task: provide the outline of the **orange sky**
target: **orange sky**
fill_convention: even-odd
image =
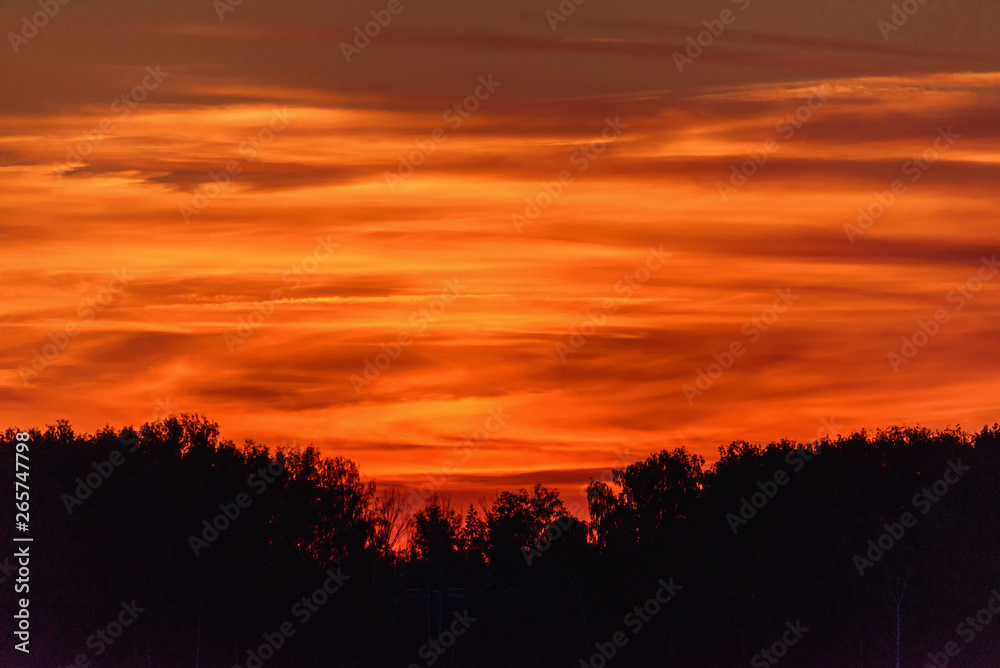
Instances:
[[[41,426],[66,417],[80,431],[145,422],[160,405],[217,419],[226,438],[311,443],[354,460],[379,482],[421,484],[429,474],[460,501],[541,480],[576,502],[590,475],[663,448],[684,446],[713,460],[718,446],[737,438],[766,441],[906,423],[974,428],[996,421],[998,281],[983,260],[995,256],[1000,58],[994,32],[1000,8],[987,2],[930,2],[884,39],[877,22],[890,17],[893,3],[819,2],[806,15],[796,2],[720,2],[677,9],[589,0],[552,30],[544,13],[559,3],[408,3],[348,64],[341,43],[388,3],[240,5],[219,19],[210,1],[170,5],[68,3],[26,42],[0,46],[0,265],[3,275],[2,415],[5,425]],[[673,54],[728,7],[735,20],[679,73]],[[683,389],[733,346],[744,352],[697,397]],[[920,321],[934,333],[905,364],[891,362]],[[17,1],[0,10],[2,29],[17,32],[36,5]],[[401,336],[408,342],[386,368],[362,383],[366,365]],[[768,157],[736,190],[719,190],[749,154]],[[858,207],[876,212],[896,179],[905,188],[859,235]],[[489,435],[465,457],[462,442]],[[401,155],[423,164],[400,172]]]

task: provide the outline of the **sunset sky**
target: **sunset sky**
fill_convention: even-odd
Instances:
[[[1000,4],[984,0],[911,0],[913,15],[894,14],[893,2],[752,0],[676,3],[585,1],[564,17],[557,1],[480,3],[428,0],[214,4],[210,1],[52,2],[58,10],[34,31],[21,18],[41,11],[36,3],[13,1],[0,8],[0,163],[2,302],[0,413],[4,426],[41,427],[66,417],[79,432],[142,423],[165,411],[198,413],[219,422],[223,438],[315,446],[350,458],[381,483],[419,484],[449,468],[439,488],[461,502],[539,481],[577,501],[590,476],[664,448],[686,447],[710,460],[730,440],[800,439],[901,424],[977,429],[998,419],[998,293],[996,196],[1000,159]],[[453,449],[478,433],[489,437],[464,461]],[[355,37],[372,15],[390,19],[365,41]],[[708,367],[732,349],[743,351],[721,375]]]

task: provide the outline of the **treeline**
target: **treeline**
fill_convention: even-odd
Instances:
[[[250,441],[241,446],[220,438],[217,424],[186,414],[125,430],[79,435],[65,422],[30,432],[31,574],[31,656],[21,656],[5,641],[3,665],[153,668],[415,666],[855,666],[992,665],[1000,651],[1000,588],[1000,425],[977,432],[897,428],[808,443],[728,444],[712,465],[683,449],[659,452],[613,472],[612,483],[590,482],[588,522],[567,512],[557,490],[542,486],[500,493],[476,507],[454,508],[444,496],[412,506],[411,495],[366,481],[350,459],[325,457],[313,447],[270,448]],[[0,584],[5,610],[14,610],[15,547],[0,547]],[[14,481],[15,434],[12,427],[0,439],[2,480]],[[14,532],[14,502],[0,504],[3,535]],[[11,615],[3,615],[3,638],[14,639]]]

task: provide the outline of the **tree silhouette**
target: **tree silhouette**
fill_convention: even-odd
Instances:
[[[441,496],[414,510],[402,488],[380,488],[349,460],[305,447],[219,440],[219,426],[197,415],[182,415],[139,426],[78,434],[63,420],[42,430],[9,428],[0,436],[0,476],[13,481],[16,432],[30,433],[32,524],[31,592],[33,660],[40,665],[69,665],[82,653],[97,667],[246,666],[249,654],[291,618],[296,630],[266,662],[267,668],[327,666],[444,665],[465,666],[578,665],[612,643],[618,666],[747,665],[780,638],[790,622],[810,629],[781,661],[788,666],[920,666],[954,640],[963,665],[989,665],[1000,652],[1000,641],[988,625],[967,644],[955,629],[984,608],[1000,582],[1000,424],[969,433],[956,429],[892,428],[811,442],[729,443],[711,465],[683,449],[663,450],[613,472],[610,484],[592,480],[587,490],[590,519],[569,517],[557,490],[540,486],[496,493],[480,513],[471,505],[462,516]],[[98,656],[87,641],[134,599],[144,612]],[[300,626],[290,610],[338,571],[349,579]],[[684,588],[636,631],[626,621],[671,577]],[[9,556],[0,552],[0,577],[12,580],[16,572]],[[449,635],[457,618],[476,619],[458,638]],[[0,522],[13,527],[13,504],[0,504]],[[13,634],[10,615],[0,621],[0,632]],[[914,516],[903,531],[904,512]],[[0,665],[18,665],[3,655]]]

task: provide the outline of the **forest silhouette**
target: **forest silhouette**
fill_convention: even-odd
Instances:
[[[349,458],[324,456],[316,447],[277,447],[220,440],[218,425],[198,415],[181,415],[118,431],[108,426],[91,435],[76,434],[66,420],[30,433],[32,524],[32,666],[210,667],[559,666],[993,666],[1000,655],[1000,624],[976,614],[1000,602],[1000,425],[973,432],[900,427],[800,443],[784,440],[761,445],[738,441],[723,446],[713,464],[683,449],[663,450],[612,472],[611,480],[589,482],[589,518],[573,517],[556,490],[541,486],[503,491],[472,506],[455,508],[444,493],[426,499],[367,480]],[[12,427],[2,437],[0,471],[5,481],[14,479],[15,433]],[[14,579],[13,548],[0,548],[1,579]],[[14,523],[12,502],[0,509],[5,534]],[[3,637],[13,637],[12,621],[4,614]]]

